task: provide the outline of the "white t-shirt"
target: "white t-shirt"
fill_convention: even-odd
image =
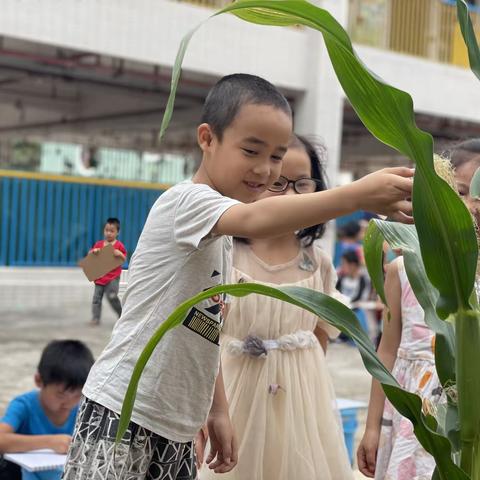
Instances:
[[[161,195],[150,211],[130,264],[128,286],[123,299],[123,313],[113,330],[111,340],[94,365],[83,390],[85,396],[119,414],[134,366],[142,350],[156,329],[180,303],[205,289],[228,282],[231,259],[232,238],[211,235],[211,231],[223,213],[238,201],[223,196],[206,185],[186,181],[173,187]],[[215,297],[193,308],[179,327],[169,331],[158,345],[147,364],[140,381],[132,417],[132,421],[168,439],[180,442],[191,441],[205,421],[211,406],[214,384],[219,364],[219,332],[222,326],[221,297]]]

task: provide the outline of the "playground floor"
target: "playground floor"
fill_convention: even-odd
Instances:
[[[92,327],[86,324],[90,318],[90,304],[74,304],[65,308],[42,308],[35,310],[0,311],[0,356],[2,367],[2,374],[0,378],[0,416],[2,415],[9,400],[16,395],[34,388],[33,376],[43,347],[52,339],[64,339],[69,338],[82,340],[91,348],[95,356],[100,353],[108,340],[115,321],[115,316],[106,303],[104,307],[102,322],[99,327]],[[331,344],[327,354],[328,363],[331,371],[337,396],[367,402],[369,393],[370,378],[363,366],[356,348],[343,344]],[[357,443],[362,432],[365,420],[365,412],[360,411],[358,417],[359,425],[356,435]]]

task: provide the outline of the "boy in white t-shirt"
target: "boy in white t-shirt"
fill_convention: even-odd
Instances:
[[[297,230],[360,209],[381,213],[405,221],[410,221],[411,204],[406,200],[411,194],[413,172],[406,168],[387,169],[370,175],[347,186],[316,193],[256,200],[279,177],[282,163],[292,132],[292,113],[286,98],[269,82],[253,75],[235,74],[223,78],[212,88],[205,102],[202,121],[197,131],[198,142],[203,154],[201,165],[191,181],[180,183],[161,195],[151,210],[130,264],[129,283],[123,301],[123,312],[113,331],[111,340],[93,367],[83,392],[86,398],[81,406],[64,476],[65,480],[102,480],[107,479],[192,480],[196,478],[193,438],[204,423],[208,425],[211,447],[206,463],[218,473],[229,472],[236,465],[237,449],[229,417],[219,362],[219,335],[222,323],[222,297],[216,296],[192,309],[180,327],[168,332],[155,350],[142,375],[129,429],[114,454],[114,442],[123,399],[136,361],[147,341],[178,304],[201,291],[229,281],[231,236],[251,238],[266,237]]]

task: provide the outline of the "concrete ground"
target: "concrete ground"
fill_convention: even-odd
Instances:
[[[63,308],[41,308],[37,310],[18,310],[0,311],[0,358],[2,366],[2,374],[0,378],[0,415],[2,415],[9,400],[16,395],[34,388],[33,376],[41,351],[47,342],[53,339],[73,338],[82,340],[90,347],[96,356],[100,353],[108,340],[116,317],[105,302],[102,322],[99,327],[91,327],[87,325],[90,315],[90,305],[86,303],[76,303]],[[342,344],[332,344],[329,348],[327,357],[337,396],[368,402],[370,378],[363,366],[356,348]],[[356,436],[357,443],[363,431],[365,412],[359,412],[359,425]],[[360,474],[357,478],[364,478]]]

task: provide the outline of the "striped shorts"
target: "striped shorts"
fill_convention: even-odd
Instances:
[[[115,438],[119,422],[118,414],[88,399],[84,398],[79,410],[74,433],[62,479],[67,480],[196,480],[197,474],[193,442],[183,443],[171,441],[131,422],[121,442],[115,448]]]

